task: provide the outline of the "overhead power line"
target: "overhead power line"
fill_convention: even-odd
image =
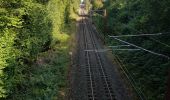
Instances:
[[[114,51],[137,51],[142,49],[92,49],[90,50],[85,50],[83,51],[90,52],[101,52]]]
[[[122,37],[134,37],[145,36],[149,36],[162,35],[164,33],[158,33],[154,34],[142,34],[130,35],[125,35],[113,36],[108,36],[111,37],[115,38]]]
[[[142,49],[111,49],[114,51],[137,51]]]
[[[117,45],[115,46],[107,46],[111,48],[124,47],[130,47],[132,45]]]
[[[163,54],[157,53],[146,49],[136,45],[122,40],[115,37],[113,37],[109,36],[109,37],[114,38],[114,39],[126,44],[130,45],[142,50],[150,53],[155,55],[164,57],[168,59],[170,59],[170,57]]]
[[[146,96],[145,95],[141,90],[138,86],[137,88],[137,82],[136,82],[134,77],[132,75],[128,70],[126,66],[125,67],[125,63],[124,65],[123,62],[119,57],[118,55],[114,55],[117,56],[115,58],[116,62],[120,65],[120,67],[129,81],[132,86],[133,87],[140,98],[142,100],[146,100]],[[116,60],[116,58],[117,58],[117,59]]]
[[[169,45],[158,40],[153,38],[150,38],[151,40],[163,45],[169,48],[170,48],[170,45]]]

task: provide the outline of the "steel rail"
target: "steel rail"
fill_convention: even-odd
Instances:
[[[109,92],[109,97],[110,95],[111,100],[114,100],[112,96],[111,91],[109,87],[108,82],[106,78],[106,74],[105,74],[104,70],[101,59],[98,53],[96,51],[95,54],[97,57],[100,67],[100,68],[102,71],[102,75],[104,76],[104,80],[106,84],[108,92]],[[91,30],[90,32],[89,30],[90,37],[90,38],[92,42],[94,48],[97,49],[96,44],[95,45],[93,34],[92,36],[92,30],[88,22],[87,26],[90,28],[88,29]]]
[[[89,52],[85,52],[87,56],[87,61],[88,69],[90,80],[90,85],[91,91],[92,95],[91,93],[92,97],[92,100],[95,100],[94,92],[93,88],[92,75],[91,66],[90,61]],[[86,24],[84,20],[84,17],[82,17],[82,21],[84,21],[83,24],[84,22],[83,29],[83,34],[85,46],[85,49],[89,49],[88,48],[87,38],[85,36],[85,32],[86,28],[85,30],[85,24]]]

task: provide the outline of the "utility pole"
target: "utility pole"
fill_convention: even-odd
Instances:
[[[104,38],[104,45],[106,41],[107,31],[108,33],[107,28],[107,11],[108,10],[104,9],[104,35],[105,33]]]

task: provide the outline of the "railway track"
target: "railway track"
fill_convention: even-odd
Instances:
[[[96,88],[95,85],[94,76],[93,76],[91,67],[90,58],[89,52],[85,51],[86,65],[86,70],[87,68],[86,73],[86,77],[88,90],[88,94],[89,100],[95,100],[96,96],[96,90],[95,92]],[[84,26],[83,38],[84,37],[85,48],[83,49],[87,50],[88,48],[87,39],[85,35],[85,32],[86,30]]]
[[[111,100],[116,100],[115,97],[112,86],[111,87],[111,83],[109,79],[107,74],[106,73],[105,68],[104,70],[103,63],[101,57],[98,52],[95,52],[96,57],[98,61],[100,76],[101,77],[103,82],[106,95],[107,98]],[[92,30],[90,32],[90,36],[95,50],[96,49],[97,50],[98,49],[95,43],[94,38],[94,33],[92,28],[88,22],[88,29]]]
[[[99,100],[100,98],[101,97],[97,96],[98,89],[97,91],[96,84],[97,84],[94,78],[95,76],[93,75],[93,69],[91,65],[94,65],[90,62],[91,60],[90,59],[96,58],[96,62],[95,64],[96,68],[94,70],[99,70],[98,73],[99,74],[98,78],[101,80],[102,84],[100,84],[101,86],[99,87],[104,89],[102,90],[104,90],[102,94],[103,98],[103,99],[108,100],[116,100],[115,97],[112,86],[111,87],[111,82],[109,80],[108,75],[107,75],[103,66],[102,60],[98,52],[92,52],[94,53],[94,57],[91,57],[90,53],[88,52],[90,51],[85,51],[86,63],[87,65],[86,66],[87,70],[86,74],[87,82],[88,92],[88,96],[89,100]],[[89,21],[85,18],[87,17],[82,17],[83,24],[84,24],[83,34],[85,46],[85,48],[83,49],[87,50],[89,49],[96,50],[98,49],[95,42],[94,37],[94,33],[92,27],[91,28]],[[88,38],[90,42],[92,47],[87,46],[89,45],[87,39]],[[83,11],[82,13],[84,14]],[[87,37],[88,36],[90,37]]]
[[[78,23],[78,30],[77,38],[78,42],[77,49],[77,54],[75,54],[74,67],[73,65],[72,71],[73,71],[71,75],[72,76],[71,87],[71,95],[69,100],[130,100],[127,95],[127,94],[123,88],[120,78],[118,74],[114,69],[113,65],[110,63],[105,55],[105,53],[97,52],[95,51],[102,48],[102,46],[97,38],[96,33],[97,32],[93,29],[92,25],[89,20],[88,17],[82,16],[85,15],[83,9],[80,14],[81,18]]]

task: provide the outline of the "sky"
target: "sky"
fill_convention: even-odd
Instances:
[[[84,0],[81,0],[82,3]]]

